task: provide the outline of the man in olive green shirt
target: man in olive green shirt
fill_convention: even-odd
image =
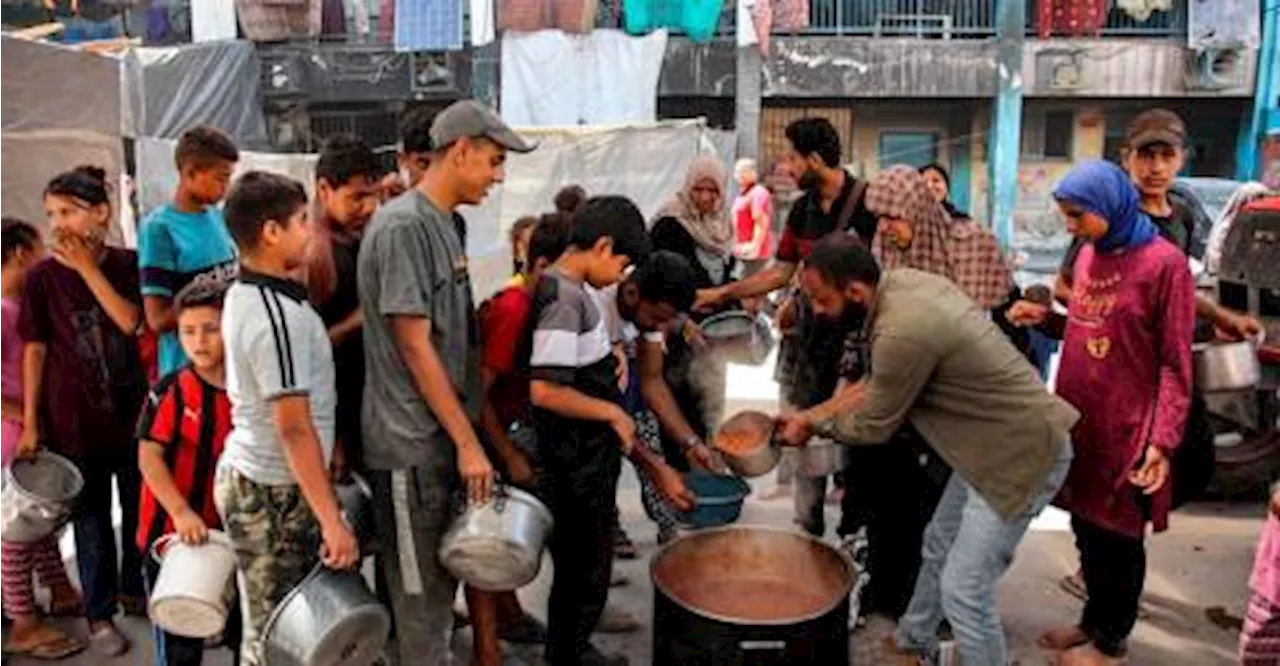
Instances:
[[[828,237],[815,246],[800,279],[819,317],[840,318],[865,309],[871,368],[865,380],[843,388],[829,401],[800,413],[780,417],[781,438],[789,445],[800,446],[815,432],[848,445],[885,443],[907,420],[955,471],[925,532],[921,569],[909,607],[899,622],[894,657],[910,664],[937,651],[937,629],[944,615],[951,622],[964,664],[1003,666],[1008,660],[995,599],[995,587],[1032,519],[1050,502],[1065,478],[1071,459],[1069,431],[1079,416],[1073,407],[1047,392],[1036,371],[966,294],[945,277],[909,269],[881,272],[871,252],[855,239],[841,234]]]

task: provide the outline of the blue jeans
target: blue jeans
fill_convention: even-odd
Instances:
[[[896,638],[899,648],[932,656],[938,648],[937,632],[944,615],[951,625],[965,666],[1004,666],[1007,661],[1006,643],[995,599],[995,584],[1007,568],[1032,519],[1046,507],[1065,480],[1073,456],[1069,442],[1057,458],[1047,480],[1026,511],[1006,523],[958,473],[952,475],[924,535],[921,567],[909,606],[899,622]]]

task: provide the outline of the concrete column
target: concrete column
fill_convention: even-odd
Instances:
[[[742,158],[758,158],[760,150],[760,121],[762,102],[762,63],[760,54],[756,47],[750,46],[736,49],[734,122],[737,142],[737,157]]]
[[[954,205],[964,211],[971,211],[971,189],[972,151],[970,135],[971,119],[968,114],[955,113],[946,124],[949,143],[950,198]]]
[[[1273,134],[1280,134],[1280,0],[1263,0],[1261,4],[1262,22],[1253,101],[1243,120],[1237,148],[1236,179],[1241,181],[1258,179],[1264,176],[1264,160],[1262,150],[1263,137]]]
[[[1013,217],[1017,199],[1023,89],[1022,70],[1026,6],[1025,0],[998,0],[997,7],[998,22],[997,95],[993,109],[989,141],[988,160],[990,192],[988,196],[989,216],[993,231],[1003,248],[1008,249],[1013,240]]]

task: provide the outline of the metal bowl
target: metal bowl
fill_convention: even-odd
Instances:
[[[529,583],[537,576],[541,564],[543,551],[554,524],[550,511],[532,494],[510,486],[499,486],[491,500],[483,504],[468,505],[453,522],[443,538],[439,551],[440,563],[457,578],[478,589],[486,591],[513,591]]]
[[[776,343],[767,319],[739,310],[731,310],[707,317],[699,325],[708,344],[729,361],[756,366],[766,361]]]
[[[1255,388],[1261,380],[1261,366],[1258,358],[1257,345],[1254,341],[1237,341],[1239,342],[1210,343],[1193,345],[1193,357],[1195,365],[1195,379],[1197,387],[1204,392],[1220,392],[1241,390]]]
[[[366,666],[374,661],[381,652],[389,636],[391,623],[390,615],[369,590],[364,580],[357,570],[336,571],[319,565],[278,604],[263,628],[265,662],[267,666]]]
[[[54,533],[70,519],[75,502],[84,485],[83,477],[76,465],[66,458],[45,450],[39,450],[32,459],[16,459],[4,473],[4,486],[0,493],[0,536],[4,541],[27,543],[37,541]]]
[[[776,467],[781,457],[781,449],[773,440],[775,426],[774,419],[761,412],[753,411],[742,411],[725,421],[712,439],[712,446],[720,452],[727,466],[738,476],[752,478],[766,474]]]

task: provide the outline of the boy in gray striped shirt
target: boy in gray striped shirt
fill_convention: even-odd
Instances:
[[[342,518],[328,472],[334,437],[334,368],[326,327],[306,299],[306,288],[292,277],[304,263],[311,232],[306,213],[307,195],[300,184],[286,177],[262,172],[248,172],[236,182],[225,204],[225,222],[240,251],[241,275],[226,293],[222,323],[226,352],[226,387],[232,407],[232,425],[215,478],[215,499],[236,553],[245,611],[241,663],[256,666],[263,663],[262,628],[277,604],[321,560],[331,568],[348,568],[358,561],[358,543]]]

